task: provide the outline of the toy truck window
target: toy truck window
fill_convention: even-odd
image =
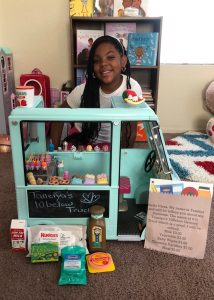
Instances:
[[[157,123],[157,122],[152,121],[145,124],[145,125],[148,137],[148,142],[153,150],[156,152],[156,158],[157,156],[156,163],[157,171],[161,173],[162,172],[163,174],[165,179],[171,179],[171,171],[169,167],[166,155],[166,149],[164,148],[163,137],[160,133],[159,126]]]
[[[26,181],[27,184],[40,184],[81,184],[85,182],[96,184],[110,185],[111,171],[111,138],[112,126],[110,122],[100,122],[105,134],[106,127],[110,132],[110,142],[90,144],[82,144],[78,139],[78,134],[75,140],[78,143],[74,144],[74,140],[63,141],[72,132],[71,123],[69,122],[63,122],[64,124],[63,130],[61,138],[61,143],[60,147],[54,147],[50,138],[50,122],[34,121],[22,122],[21,123],[21,130],[23,153],[23,157],[25,169]],[[33,172],[33,181],[27,177],[32,175]],[[88,174],[88,182],[86,179]],[[61,177],[64,181],[60,180]]]

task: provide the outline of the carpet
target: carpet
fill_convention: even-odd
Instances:
[[[188,132],[184,134],[176,137],[170,140],[166,141],[166,146],[172,166],[182,180],[188,180],[206,183],[214,183],[214,144],[212,144],[207,135],[199,132]]]
[[[0,153],[0,178],[1,182],[0,195],[0,270],[1,277],[0,284],[0,300],[91,300],[96,299],[109,300],[128,300],[185,300],[189,299],[200,300],[214,300],[214,270],[213,266],[214,256],[214,201],[212,201],[205,258],[202,260],[193,259],[145,249],[142,242],[107,241],[107,251],[112,255],[116,269],[114,272],[110,272],[95,274],[87,274],[87,278],[88,282],[86,286],[79,285],[59,286],[57,284],[60,272],[60,263],[45,263],[31,264],[29,258],[26,258],[26,253],[15,253],[11,251],[10,230],[10,223],[12,218],[17,218],[16,195],[14,183],[12,161],[11,153]]]

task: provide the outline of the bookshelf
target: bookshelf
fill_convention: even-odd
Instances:
[[[160,57],[161,39],[162,21],[162,17],[70,17],[70,24],[71,46],[72,81],[72,88],[74,88],[77,83],[77,73],[80,70],[84,71],[86,65],[81,65],[77,64],[77,49],[76,44],[77,34],[77,30],[83,29],[96,30],[104,30],[105,34],[105,25],[108,23],[119,23],[136,22],[136,32],[159,32],[159,39],[157,53],[157,62],[155,66],[131,66],[131,75],[134,79],[138,81],[142,88],[142,89],[147,91],[148,97],[147,103],[153,108],[155,112],[157,111],[158,95],[159,73],[160,69]],[[150,98],[149,93],[152,93]]]

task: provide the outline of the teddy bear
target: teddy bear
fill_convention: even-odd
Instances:
[[[203,105],[206,111],[208,111],[214,115],[214,81],[213,81],[209,83],[204,91],[203,100]],[[206,128],[206,132],[211,142],[214,143],[214,117],[212,117],[208,120]]]
[[[206,128],[206,132],[211,142],[214,143],[214,117],[210,118],[207,124]]]

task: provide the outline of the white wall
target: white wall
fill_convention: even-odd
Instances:
[[[0,46],[12,48],[13,53],[16,85],[18,85],[20,75],[24,73],[29,73],[36,67],[41,69],[45,75],[49,75],[51,82],[51,87],[60,88],[64,82],[70,79],[71,68],[70,55],[69,18],[69,0],[39,0],[35,1],[31,0],[0,0]],[[159,91],[158,114],[163,132],[183,132],[189,130],[204,130],[210,114],[204,111],[202,104],[202,89],[212,80],[214,80],[214,65],[168,65],[162,64],[160,72]]]
[[[0,45],[11,48],[13,52],[16,85],[19,81],[20,74],[30,73],[36,67],[40,69],[45,74],[50,75],[51,87],[61,88],[62,83],[70,79],[70,70],[71,66],[70,61],[69,19],[69,0],[10,0],[0,0]]]
[[[203,107],[203,96],[202,98],[203,91],[209,82],[214,79],[214,65],[176,65],[162,64],[160,70],[159,87],[158,114],[163,132],[183,132],[189,130],[205,130],[207,121],[211,116],[211,114],[205,111]]]

